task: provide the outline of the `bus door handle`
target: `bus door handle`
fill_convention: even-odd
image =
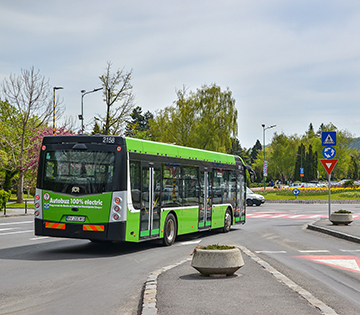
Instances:
[[[79,209],[77,208],[73,208],[70,210],[75,211],[79,211]]]

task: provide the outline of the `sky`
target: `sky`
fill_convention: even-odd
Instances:
[[[184,0],[180,1],[162,0],[96,0],[59,1],[21,0],[9,1],[1,0],[0,5],[0,83],[11,75],[19,75],[21,70],[33,67],[50,80],[50,86],[63,86],[64,90],[57,90],[56,95],[66,107],[65,115],[75,119],[80,130],[81,90],[90,91],[101,86],[100,76],[104,73],[107,63],[111,61],[114,72],[119,69],[133,72],[132,82],[136,105],[153,113],[172,105],[176,98],[176,91],[185,86],[190,91],[195,91],[205,85],[215,84],[231,91],[238,111],[238,138],[242,147],[251,148],[258,139],[263,142],[263,127],[276,126],[265,131],[265,142],[270,144],[275,132],[290,135],[302,135],[307,131],[311,122],[316,132],[322,123],[327,124],[332,123],[340,130],[346,130],[356,137],[360,135],[360,2],[356,0],[304,0],[300,1],[278,0]],[[96,114],[105,115],[105,104],[99,91],[84,96],[84,122],[89,125]]]

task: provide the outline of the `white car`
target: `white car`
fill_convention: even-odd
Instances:
[[[247,206],[253,206],[254,204],[257,206],[259,206],[265,202],[265,197],[259,194],[257,194],[252,191],[248,188],[246,188],[246,202]]]

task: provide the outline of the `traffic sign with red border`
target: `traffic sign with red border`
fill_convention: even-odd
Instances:
[[[320,159],[321,162],[323,166],[328,174],[329,176],[335,167],[338,161],[338,159]]]

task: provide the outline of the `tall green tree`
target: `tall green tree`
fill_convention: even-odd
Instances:
[[[248,149],[242,147],[238,138],[234,137],[232,137],[232,143],[231,150],[226,153],[228,153],[234,155],[240,156],[243,160],[245,164],[249,164],[250,166],[251,162],[250,149],[246,150]]]
[[[346,176],[350,179],[357,180],[359,177],[359,158],[357,158],[353,155],[351,155],[351,160],[348,169],[348,176]]]
[[[305,151],[305,147],[303,143],[301,143],[297,150],[296,157],[294,172],[294,181],[303,181],[303,178],[301,178],[300,173],[300,169],[303,168],[304,168],[305,171],[305,156],[306,152]]]
[[[257,139],[256,143],[254,145],[251,150],[251,164],[257,159],[258,153],[262,151],[262,146],[259,140]]]
[[[124,135],[126,125],[130,118],[130,116],[134,107],[134,99],[133,88],[131,84],[132,74],[132,70],[125,72],[124,69],[119,69],[113,73],[111,71],[112,63],[108,61],[104,74],[99,77],[102,83],[104,100],[106,107],[106,112],[105,116],[98,114],[96,118],[101,127],[99,128],[102,134],[109,135]]]
[[[177,99],[174,104],[160,111],[150,124],[150,131],[154,138],[154,140],[192,147],[221,152],[230,152],[232,145],[232,138],[237,136],[237,111],[235,105],[235,101],[229,88],[223,91],[219,86],[213,84],[209,86],[205,85],[201,88],[194,92],[187,93],[185,88],[177,92]]]

